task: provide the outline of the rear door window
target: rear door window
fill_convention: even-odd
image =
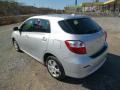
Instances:
[[[96,22],[89,18],[80,18],[78,19],[71,19],[60,21],[58,22],[61,27],[65,32],[73,34],[88,34],[95,33],[101,30],[101,28]]]

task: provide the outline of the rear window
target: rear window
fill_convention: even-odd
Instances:
[[[95,33],[101,30],[101,27],[94,21],[90,18],[80,18],[78,19],[71,19],[60,21],[58,22],[61,27],[65,32],[73,34],[88,34]]]

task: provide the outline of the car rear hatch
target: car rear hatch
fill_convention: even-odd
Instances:
[[[86,49],[87,54],[90,56],[98,52],[104,47],[105,43],[105,34],[104,33],[100,31],[101,32],[99,32],[92,34],[84,35],[76,36],[76,39],[79,38],[79,40],[85,43]]]
[[[59,24],[64,31],[70,34],[71,34],[71,40],[78,40],[82,41],[85,45],[86,49],[86,54],[90,56],[91,55],[95,54],[96,53],[102,49],[104,45],[105,41],[105,34],[101,27],[94,21],[90,18],[76,18],[74,19],[70,19],[64,20],[59,22]]]

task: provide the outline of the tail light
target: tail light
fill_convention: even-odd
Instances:
[[[78,40],[66,40],[65,43],[67,47],[70,51],[75,53],[78,54],[86,54],[87,52],[86,53],[86,48],[84,43]]]
[[[107,39],[107,33],[108,32],[104,31],[105,35],[105,42]]]

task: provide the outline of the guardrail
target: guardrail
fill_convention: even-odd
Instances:
[[[118,17],[119,15],[119,13],[113,13],[111,12],[112,13],[107,12],[109,13],[105,12],[99,12],[101,13],[93,12],[84,12],[79,14],[90,16],[97,17]]]

